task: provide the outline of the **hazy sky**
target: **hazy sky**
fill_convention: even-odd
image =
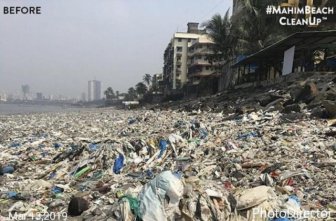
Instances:
[[[163,52],[174,32],[179,31],[186,31],[188,21],[201,23],[211,18],[212,14],[219,13],[224,14],[227,9],[232,7],[232,0],[93,0],[0,0],[0,92],[19,93],[23,84],[29,84],[32,92],[42,92],[46,94],[61,94],[78,98],[82,92],[87,93],[87,80],[96,79],[102,81],[102,90],[111,85],[114,90],[125,91],[131,86],[142,80],[142,76],[146,73],[153,74],[162,72],[163,60]],[[42,15],[4,15],[3,6],[42,6]]]

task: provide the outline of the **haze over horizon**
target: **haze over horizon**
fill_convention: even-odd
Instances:
[[[0,92],[15,93],[21,92],[21,85],[29,84],[32,92],[43,92],[43,94],[60,94],[73,97],[79,97],[82,92],[87,93],[87,81],[94,79],[102,81],[102,90],[110,86],[116,91],[126,92],[128,88],[143,80],[142,76],[147,73],[153,74],[162,72],[163,60],[163,52],[175,31],[186,31],[188,22],[197,22],[201,24],[217,13],[224,15],[227,9],[232,7],[232,0],[186,0],[182,1],[176,0],[163,1],[151,0],[138,1],[134,0],[102,0],[92,3],[88,0],[50,0],[46,1],[38,0],[0,0],[0,6],[41,6],[42,15],[10,15],[0,14]]]

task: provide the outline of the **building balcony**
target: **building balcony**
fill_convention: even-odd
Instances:
[[[189,66],[211,66],[211,64],[207,61],[199,59],[197,60],[191,61],[189,62]]]
[[[214,72],[209,72],[201,71],[201,72],[189,74],[188,77],[190,78],[197,77],[199,78],[206,77],[210,76],[214,74]]]
[[[204,49],[198,49],[191,51],[188,52],[188,56],[191,57],[192,57],[196,55],[210,55],[215,53],[210,49],[206,48]]]
[[[188,68],[188,77],[195,76],[193,75],[198,76],[208,76],[208,75],[213,73],[216,71],[210,66],[205,66],[195,65],[197,66],[192,66]]]

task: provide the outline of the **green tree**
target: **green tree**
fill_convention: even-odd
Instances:
[[[150,74],[145,74],[143,77],[144,84],[145,82],[148,87],[149,87],[151,82],[152,77],[151,76]]]
[[[233,45],[235,40],[234,36],[232,33],[232,25],[230,20],[229,11],[228,9],[226,13],[223,17],[219,14],[216,14],[208,21],[203,24],[203,26],[205,26],[206,31],[214,42],[213,49],[214,54],[210,56],[209,57],[210,62],[213,62],[226,60],[233,56],[234,49]]]
[[[128,92],[125,97],[126,97],[127,100],[132,100],[136,99],[137,95],[137,93],[135,89],[133,88],[135,87],[130,87],[128,90]]]
[[[140,82],[134,87],[136,87],[136,91],[138,95],[142,96],[145,95],[148,90],[147,86],[142,82]]]
[[[237,13],[233,15],[231,20],[233,29],[232,32],[234,38],[238,40],[235,42],[234,47],[235,54],[244,54],[246,55],[254,53],[270,45],[283,38],[286,34],[284,30],[284,27],[280,26],[277,20],[277,17],[273,15],[267,15],[265,10],[268,5],[279,5],[281,1],[275,0],[264,1],[254,0],[241,0],[241,6]]]
[[[267,5],[280,5],[286,1],[279,0],[270,0],[266,1],[254,0],[240,0],[240,7],[237,13],[234,14],[231,19],[232,25],[232,34],[237,41],[234,45],[235,50],[235,54],[244,54],[246,55],[254,53],[284,38],[289,35],[297,32],[306,31],[329,30],[336,27],[325,22],[321,25],[317,27],[303,26],[281,26],[279,23],[279,18],[275,15],[267,15],[266,11]],[[314,1],[314,6],[316,7],[333,6],[334,2],[330,0],[323,0],[321,1]],[[292,2],[295,6],[300,4],[300,0],[296,0]]]
[[[113,89],[110,87],[108,87],[104,92],[105,95],[107,100],[110,100],[116,97],[115,96]]]
[[[208,57],[210,61],[224,61],[228,59],[233,58],[237,55],[248,55],[256,52],[276,42],[293,33],[301,31],[322,30],[327,30],[334,29],[335,25],[333,24],[324,23],[318,27],[298,26],[280,26],[277,15],[267,15],[266,11],[267,5],[279,5],[285,1],[279,0],[270,0],[266,1],[254,0],[237,0],[239,6],[238,9],[233,16],[229,17],[229,11],[226,12],[224,16],[216,14],[208,21],[204,23],[205,28],[207,32],[214,41],[214,48],[213,46],[214,55]],[[314,6],[333,6],[334,2],[330,0],[324,0],[320,1],[314,1]]]

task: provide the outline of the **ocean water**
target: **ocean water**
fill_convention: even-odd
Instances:
[[[49,105],[39,105],[19,104],[12,104],[0,103],[0,115],[15,114],[20,114],[39,113],[43,113],[62,112],[69,112],[79,110],[79,108],[66,107]]]

